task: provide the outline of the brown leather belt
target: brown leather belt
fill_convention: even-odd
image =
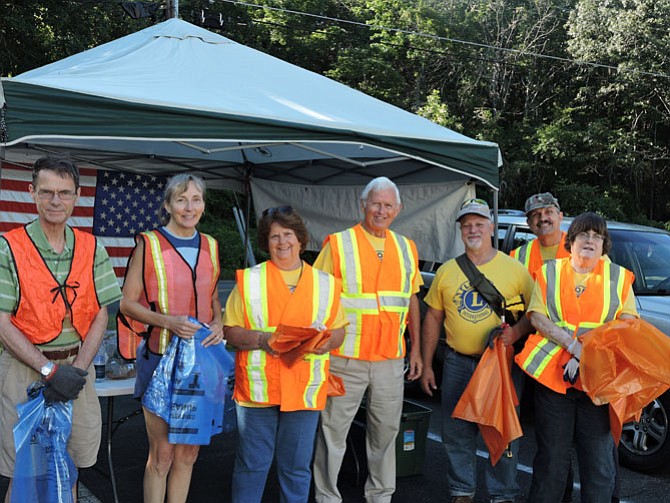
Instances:
[[[77,355],[79,350],[79,346],[75,346],[70,348],[61,350],[42,350],[43,355],[50,360],[62,360]]]

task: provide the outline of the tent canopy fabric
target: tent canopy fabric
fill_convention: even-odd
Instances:
[[[4,122],[0,121],[0,155],[9,161],[27,165],[46,152],[68,151],[73,158],[98,168],[166,175],[188,171],[204,178],[210,187],[246,191],[250,180],[317,186],[350,186],[362,188],[372,177],[387,176],[409,193],[414,185],[477,182],[496,190],[501,156],[497,144],[475,140],[326,78],[240,44],[179,19],[172,19],[56,62],[0,81],[0,99]]]

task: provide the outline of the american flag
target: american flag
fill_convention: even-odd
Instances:
[[[68,223],[72,226],[88,232],[92,232],[106,248],[119,281],[122,282],[129,254],[134,246],[133,236],[139,232],[154,228],[158,225],[158,212],[161,202],[166,179],[162,177],[138,175],[115,171],[106,171],[89,168],[80,168],[81,196]],[[0,233],[4,232],[34,220],[37,216],[35,205],[28,192],[28,187],[31,182],[31,169],[2,161],[0,173]]]

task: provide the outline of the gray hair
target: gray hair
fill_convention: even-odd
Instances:
[[[193,182],[197,189],[202,193],[203,201],[205,200],[205,183],[200,177],[186,173],[173,176],[169,179],[165,186],[163,198],[159,211],[159,218],[162,225],[167,225],[170,220],[170,216],[165,209],[165,205],[171,201],[175,197],[180,195],[188,190],[189,183]]]
[[[397,204],[400,205],[401,203],[400,193],[397,185],[388,178],[383,176],[371,180],[363,190],[360,197],[360,203],[362,207],[365,207],[366,202],[370,192],[376,192],[384,190],[390,189],[394,190],[396,196]]]

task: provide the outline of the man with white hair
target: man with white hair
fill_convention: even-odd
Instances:
[[[314,466],[315,498],[318,503],[343,501],[336,484],[346,448],[346,436],[364,395],[366,399],[367,418],[366,441],[369,474],[364,489],[366,502],[390,502],[395,489],[396,470],[395,445],[401,419],[403,396],[403,358],[405,354],[404,328],[409,325],[410,342],[408,379],[414,380],[421,376],[422,364],[420,349],[420,314],[417,294],[422,283],[418,268],[418,253],[413,241],[388,229],[401,209],[400,195],[396,185],[384,176],[371,181],[362,192],[360,202],[364,216],[363,221],[351,228],[329,236],[313,266],[342,279],[342,305],[349,321],[344,341],[338,350],[332,352],[330,371],[343,379],[346,391],[345,396],[329,397],[317,435]]]

